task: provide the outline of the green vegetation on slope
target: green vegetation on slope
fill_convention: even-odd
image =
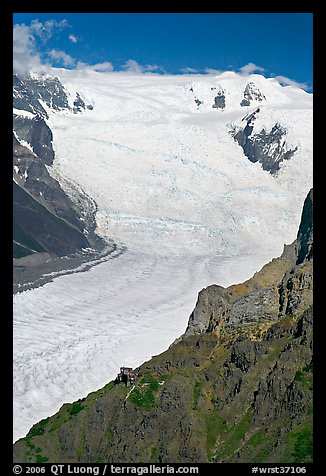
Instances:
[[[142,378],[136,386],[130,393],[128,398],[135,406],[149,410],[149,409],[153,408],[157,405],[155,397],[155,393],[159,387],[159,383],[151,374],[147,372]]]

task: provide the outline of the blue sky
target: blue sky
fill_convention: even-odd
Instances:
[[[298,83],[310,91],[312,87],[312,13],[259,13],[255,14],[249,13],[129,13],[76,13],[70,14],[32,13],[14,14],[14,63],[17,68],[23,70],[46,64],[54,66],[81,69],[89,66],[100,71],[124,71],[167,74],[194,73],[210,73],[227,70],[262,73],[266,76],[275,76],[285,84]]]

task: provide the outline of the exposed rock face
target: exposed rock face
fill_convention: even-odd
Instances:
[[[236,141],[242,148],[247,158],[254,163],[259,161],[264,169],[272,174],[276,174],[280,167],[281,162],[285,160],[289,160],[297,150],[297,147],[291,149],[287,147],[286,139],[287,131],[281,124],[277,123],[268,131],[263,128],[260,132],[253,133],[255,120],[260,111],[259,107],[255,112],[244,118],[246,122],[246,126],[243,128],[234,129],[231,133]]]
[[[304,205],[301,222],[298,234],[297,264],[300,264],[308,260],[312,259],[313,255],[313,222],[312,218],[313,214],[313,191],[312,188],[306,199]]]
[[[52,146],[52,141],[53,139],[52,132],[44,120],[41,116],[35,116],[33,119],[13,114],[13,128],[18,139],[25,141],[31,146],[34,153],[37,156],[41,159],[43,164],[50,165],[53,163],[54,153]]]
[[[311,189],[305,201],[300,225],[296,241],[290,246],[286,247],[281,257],[274,259],[266,265],[249,280],[242,284],[225,288],[214,285],[207,287],[200,292],[196,306],[189,319],[188,326],[184,336],[213,331],[223,322],[223,328],[232,331],[235,327],[242,329],[243,325],[255,323],[259,324],[272,322],[281,315],[300,313],[313,304],[312,281],[313,220],[313,190]]]
[[[311,194],[307,199],[297,240],[292,246],[286,247],[282,256],[272,261],[245,283],[225,288],[213,285],[200,292],[185,335],[165,352],[140,366],[137,370],[136,386],[131,390],[124,385],[111,382],[102,389],[73,404],[65,404],[57,414],[34,425],[27,436],[14,444],[14,461],[18,463],[32,461],[67,462],[119,462],[186,463],[211,462],[302,463],[312,461],[312,257],[308,251],[303,262],[298,263],[298,253],[312,238]]]
[[[93,105],[86,104],[78,92],[76,94],[76,98],[73,103],[73,108],[69,107],[68,96],[66,90],[58,78],[51,76],[45,76],[37,78],[26,77],[22,78],[15,74],[13,76],[13,107],[19,110],[26,111],[47,119],[48,114],[42,102],[50,109],[56,111],[65,110],[72,110],[75,114],[87,109],[93,110]]]
[[[13,157],[14,201],[13,205],[14,237],[15,244],[13,257],[18,258],[40,251],[32,247],[27,246],[26,236],[41,247],[54,256],[62,256],[68,253],[74,253],[91,245],[84,234],[88,222],[82,221],[76,206],[64,192],[57,181],[50,176],[46,166],[52,164],[54,156],[52,145],[52,133],[42,118],[38,116],[34,119],[25,118],[18,116],[14,116]],[[18,243],[25,247],[16,254]],[[17,236],[16,232],[18,229],[22,231]],[[25,237],[22,242],[22,232]],[[70,242],[65,242],[70,236]],[[59,244],[63,245],[61,250]]]
[[[42,205],[23,189],[14,182],[13,185],[14,225],[16,232],[14,235],[14,241],[26,250],[25,256],[28,250],[34,252],[45,251],[56,256],[62,256],[76,252],[76,250],[88,247],[89,243],[85,236],[81,232],[68,222],[54,214],[49,209]],[[32,240],[40,247],[35,249],[35,245],[27,246],[27,236],[30,241]]]
[[[250,106],[253,101],[256,101],[261,102],[267,98],[264,95],[253,82],[249,82],[246,86],[243,93],[243,97],[244,97],[240,104],[242,106],[240,107]]]
[[[214,103],[212,106],[212,108],[221,109],[223,110],[224,109],[226,105],[225,100],[225,93],[223,90],[219,90],[216,97],[214,99]]]
[[[76,99],[74,101],[73,106],[73,112],[76,113],[74,114],[83,112],[83,110],[87,109],[91,110],[93,109],[93,105],[89,104],[87,105],[81,97],[79,93],[77,91],[76,95]]]
[[[48,115],[40,100],[44,102],[48,107],[54,110],[69,109],[67,94],[59,79],[55,77],[44,77],[39,79],[25,78],[21,78],[14,74],[13,77],[13,107],[17,109],[23,110],[48,118]]]
[[[207,107],[212,107],[213,109],[217,109],[224,110],[226,106],[226,93],[224,89],[219,85],[210,87],[210,93],[207,87],[206,91],[200,87],[195,83],[194,85],[190,87],[188,91],[191,92],[193,97],[198,110],[203,103]]]
[[[13,97],[13,106],[17,110],[13,117],[13,141],[14,219],[14,259],[46,251],[52,256],[60,256],[81,251],[84,248],[90,247],[94,240],[99,243],[99,239],[94,235],[95,221],[93,213],[95,209],[94,204],[89,204],[87,198],[80,196],[79,203],[73,203],[60,186],[59,182],[50,175],[47,167],[53,165],[54,153],[52,142],[53,138],[52,133],[46,122],[48,115],[43,104],[55,111],[64,109],[71,110],[65,90],[58,78],[50,77],[43,77],[38,79],[26,78],[20,78],[14,74],[13,79],[14,92]],[[74,105],[74,112],[81,112],[87,107],[78,93]]]
[[[202,290],[199,294],[196,306],[189,318],[186,335],[195,334],[199,334],[218,325],[220,323],[216,319],[217,313],[221,320],[230,309],[230,298],[224,287],[213,285],[208,288]]]

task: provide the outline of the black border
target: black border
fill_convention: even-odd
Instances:
[[[116,12],[123,13],[165,13],[169,12],[174,13],[276,13],[305,13],[314,12],[317,0],[250,0],[246,1],[234,0],[227,2],[203,2],[193,5],[180,3],[165,1],[160,4],[152,2],[118,2],[111,2],[107,5],[104,1],[94,0],[91,3],[91,7],[86,3],[79,2],[74,5],[63,2],[61,6],[59,1],[52,3],[39,2],[23,0],[15,0],[11,2],[11,11],[19,13],[23,13],[27,12],[34,13],[62,13],[112,13]],[[188,8],[185,12],[185,7]]]
[[[10,474],[12,474],[12,330],[12,191],[11,183],[12,167],[9,158],[11,154],[12,88],[12,13],[164,13],[312,13],[314,20],[314,78],[313,82],[314,100],[314,148],[318,148],[318,141],[323,135],[323,131],[319,132],[318,128],[323,126],[324,120],[322,107],[320,101],[323,85],[318,61],[321,56],[321,40],[320,35],[322,27],[321,8],[321,0],[276,0],[216,2],[215,6],[212,1],[206,6],[202,1],[199,9],[190,9],[186,11],[174,3],[164,2],[164,6],[137,3],[137,10],[135,10],[135,3],[115,2],[106,5],[104,1],[93,1],[91,9],[85,8],[85,4],[68,5],[66,1],[62,6],[58,1],[54,3],[40,3],[24,0],[15,0],[6,5],[1,1],[0,29],[2,52],[5,65],[1,69],[1,102],[2,116],[7,119],[1,121],[2,138],[1,149],[8,147],[8,152],[2,154],[2,173],[0,190],[2,194],[2,221],[1,246],[3,263],[2,270],[2,286],[5,305],[2,313],[2,324],[3,328],[1,349],[3,353],[1,364],[3,377],[2,396],[6,400],[2,407],[1,435],[4,439],[0,458],[8,462]],[[321,361],[323,354],[323,339],[322,324],[325,318],[321,310],[323,309],[321,301],[323,280],[322,267],[323,247],[322,221],[318,219],[323,213],[321,188],[319,182],[326,180],[319,169],[324,157],[324,145],[315,155],[314,166],[314,204],[315,252],[314,274],[315,278],[314,307],[316,308],[314,326],[314,344],[316,349],[314,386],[315,390],[314,399],[314,462],[311,469],[316,469],[322,462],[324,435],[323,428],[319,430],[320,420],[320,411],[323,407],[322,375],[325,371]],[[248,470],[252,465],[239,462],[236,466],[230,465],[216,468],[221,475],[227,474],[227,466],[232,473],[234,468],[239,475],[252,473]],[[209,469],[211,465],[200,463],[202,470]],[[7,427],[3,425],[4,419]]]

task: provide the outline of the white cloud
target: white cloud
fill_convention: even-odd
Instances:
[[[77,61],[76,65],[76,69],[79,70],[83,70],[87,68],[88,67],[90,66],[86,63],[81,61]]]
[[[54,29],[60,29],[68,27],[69,25],[67,20],[55,21],[57,20],[49,20],[43,23],[36,19],[31,21],[30,25],[22,24],[15,24],[13,30],[13,71],[18,74],[23,76],[34,70],[46,69],[51,66],[47,63],[42,63],[40,55],[37,49],[37,41],[41,41],[44,45],[53,34]],[[61,58],[65,65],[71,65],[74,61],[69,55],[65,56],[62,55]],[[52,55],[49,55],[55,59],[60,59]]]
[[[140,65],[137,61],[130,59],[123,65],[123,69],[127,71],[127,72],[138,73],[143,73],[144,70],[142,65]]]
[[[160,65],[153,64],[149,64],[144,66],[144,70],[145,72],[158,71],[163,71],[162,67],[158,66]]]
[[[55,20],[49,20],[43,23],[38,20],[33,20],[30,25],[20,24],[14,25],[13,34],[13,54],[14,58],[13,68],[15,72],[22,76],[26,75],[32,71],[41,70],[45,70],[51,68],[51,64],[42,62],[40,55],[37,50],[37,45],[40,41],[44,44],[49,40],[55,29],[67,28],[69,25],[66,19],[59,22]],[[107,61],[90,65],[84,62],[78,61],[63,50],[52,49],[43,53],[50,59],[60,63],[65,67],[74,67],[78,70],[83,71],[91,70],[105,72],[112,71],[113,67],[112,63]],[[155,65],[148,65],[144,68],[149,71],[153,71],[159,68]],[[77,36],[70,34],[69,39],[74,43],[78,41]]]
[[[186,68],[182,68],[179,70],[183,73],[187,73],[185,74],[190,73],[188,74],[195,73],[200,73],[200,70],[190,67],[184,67]]]
[[[274,77],[280,84],[288,86],[293,86],[306,90],[310,90],[311,88],[305,83],[298,82],[296,81],[281,75],[279,75]]]
[[[45,43],[52,35],[54,29],[61,29],[69,27],[69,23],[66,19],[59,21],[53,20],[49,20],[43,23],[37,19],[31,21],[29,28],[33,34],[41,39],[41,41]]]
[[[250,62],[239,69],[241,73],[241,74],[246,75],[253,74],[251,73],[258,72],[262,72],[266,71],[265,68],[259,66],[255,64]]]
[[[61,61],[64,66],[71,66],[75,64],[76,60],[73,58],[68,54],[61,50],[60,50],[53,49],[49,51],[48,55],[52,58],[58,61]]]
[[[107,71],[105,72],[111,71],[113,70],[113,66],[111,62],[106,62],[98,63],[91,65],[87,64],[83,62],[78,62],[76,66],[76,69],[85,70],[91,70],[101,72]]]
[[[77,43],[78,41],[78,40],[77,36],[76,36],[72,34],[71,35],[70,33],[69,38],[72,43]]]
[[[187,74],[202,74],[215,75],[219,75],[223,73],[225,71],[206,67],[203,70],[194,68],[192,67],[186,67],[180,69],[181,72]]]
[[[219,75],[223,73],[223,71],[222,70],[218,70],[210,68],[205,68],[204,71],[207,74],[215,75]]]
[[[183,73],[190,74],[202,74],[215,75],[219,75],[223,73],[223,72],[224,71],[206,67],[202,70],[190,67],[184,67],[186,68],[182,68],[179,70]]]
[[[149,72],[158,71],[163,71],[162,67],[158,65],[152,64],[143,65],[139,64],[136,60],[130,59],[122,66],[122,69],[126,71],[126,72],[138,74]]]
[[[78,61],[76,65],[76,69],[79,70],[85,70],[102,72],[106,72],[111,71],[114,69],[112,63],[110,62],[106,62],[98,63],[91,65],[84,62]]]
[[[19,74],[23,76],[33,69],[39,69],[41,65],[41,60],[39,55],[36,50],[35,39],[29,27],[23,24],[22,25],[16,24],[18,25],[14,25],[13,32],[13,68],[14,72]]]
[[[91,69],[97,71],[111,71],[113,70],[113,66],[111,62],[101,62],[103,63],[98,63],[90,66]]]

